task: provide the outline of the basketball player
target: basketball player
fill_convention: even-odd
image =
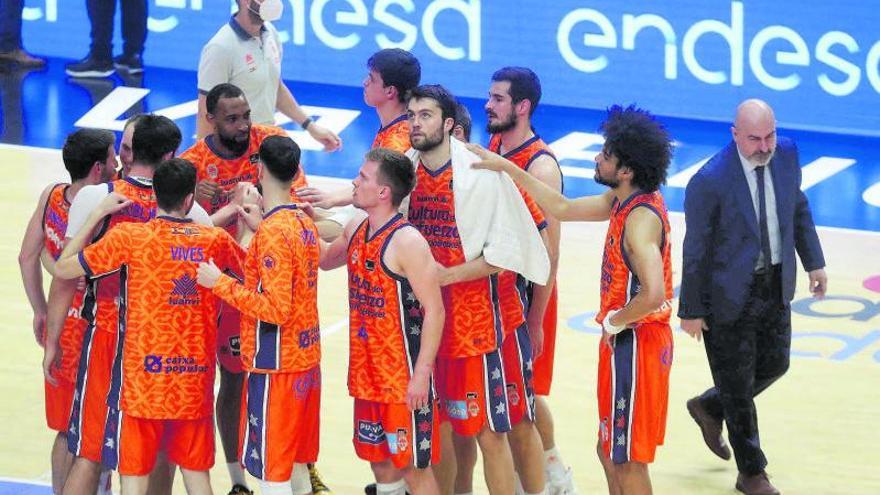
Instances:
[[[672,338],[669,322],[672,294],[670,231],[665,204],[658,188],[665,181],[671,154],[671,140],[665,128],[648,112],[634,107],[612,106],[601,128],[606,140],[603,149],[596,157],[596,181],[611,188],[601,195],[569,199],[507,159],[472,145],[471,149],[484,160],[474,167],[506,172],[551,215],[561,221],[609,221],[602,266],[600,311],[596,319],[603,327],[599,361],[598,402],[600,419],[597,452],[604,469],[611,495],[640,495],[652,492],[648,468],[665,435],[669,372],[672,360]]]
[[[184,159],[169,159],[156,169],[153,180],[157,204],[157,217],[147,223],[133,222],[122,223],[110,230],[100,240],[80,251],[87,242],[89,233],[101,220],[105,213],[99,209],[92,212],[83,228],[70,242],[69,254],[57,264],[56,277],[69,279],[86,275],[94,279],[118,270],[121,280],[120,318],[125,322],[120,338],[123,357],[121,387],[112,384],[108,400],[112,403],[103,452],[105,465],[119,470],[124,494],[146,495],[151,471],[161,447],[171,462],[180,466],[187,492],[191,495],[212,494],[208,471],[214,462],[213,393],[216,353],[215,298],[208,290],[199,289],[195,281],[197,263],[205,259],[215,259],[227,272],[240,274],[243,251],[223,229],[194,224],[186,217],[194,202],[196,175],[194,167]],[[120,210],[133,202],[121,196],[110,196],[108,200],[118,199]]]
[[[408,105],[412,157],[417,169],[417,184],[410,196],[408,218],[425,236],[440,267],[446,316],[443,337],[437,360],[436,378],[446,424],[441,430],[444,442],[452,439],[450,428],[462,437],[475,437],[483,453],[486,481],[491,493],[513,493],[513,463],[505,434],[510,428],[509,404],[500,349],[503,335],[498,298],[498,273],[502,267],[535,275],[523,264],[510,263],[506,256],[515,254],[519,260],[540,259],[544,278],[549,271],[545,250],[525,203],[516,188],[501,175],[473,175],[469,164],[477,158],[465,150],[463,144],[451,137],[456,104],[453,96],[442,86],[428,85],[413,89]],[[456,468],[451,459],[444,459],[438,470],[442,493],[451,493]],[[505,234],[493,237],[493,229],[501,229]],[[497,251],[505,241],[509,246]]]
[[[45,262],[47,271],[53,273],[54,263],[61,254],[67,226],[70,204],[84,186],[96,184],[110,180],[115,172],[116,164],[113,133],[105,130],[81,129],[67,136],[62,151],[62,157],[71,182],[51,185],[42,192],[36,208],[28,224],[19,255],[19,261],[23,284],[34,314],[33,327],[35,338],[40,346],[44,346],[47,305],[43,287],[41,259]],[[59,340],[62,358],[56,373],[59,382],[56,387],[46,381],[44,385],[47,425],[56,433],[51,453],[52,479],[53,493],[60,494],[73,457],[67,451],[67,432],[81,342],[86,323],[78,314],[84,292],[78,290],[64,323]]]
[[[119,153],[118,157],[121,166],[116,177],[120,179],[125,178],[128,174],[133,161],[132,148],[132,137],[135,125],[139,119],[144,114],[138,114],[129,118],[125,123],[119,148]]]
[[[243,92],[235,85],[223,83],[213,87],[206,95],[207,121],[213,132],[201,139],[180,156],[195,164],[198,179],[197,198],[217,223],[227,228],[230,233],[237,234],[236,223],[237,215],[230,215],[230,207],[237,185],[241,183],[257,184],[258,152],[265,139],[270,136],[287,136],[282,128],[251,123],[250,106]],[[227,466],[233,486],[232,493],[250,493],[238,456],[238,435],[241,393],[243,382],[242,367],[239,352],[240,317],[238,311],[221,302],[219,321],[218,356],[220,364],[220,386],[217,397],[216,412],[218,428]],[[305,186],[305,173],[299,172],[294,183]]]
[[[535,132],[531,119],[541,97],[540,81],[534,72],[525,67],[506,67],[494,72],[485,108],[488,120],[487,131],[491,134],[489,150],[502,155],[558,192],[562,192],[562,177],[561,170],[550,148]],[[555,444],[552,415],[544,397],[550,394],[555,348],[557,304],[555,277],[558,267],[560,231],[559,221],[544,212],[547,224],[548,252],[551,263],[551,282],[546,286],[534,286],[529,302],[527,325],[535,343],[533,369],[533,385],[536,396],[535,424],[543,447],[543,458],[549,492],[554,495],[558,493],[575,494],[571,470],[564,465]],[[521,445],[525,457],[534,439],[528,431],[515,428],[510,436],[515,455]],[[517,465],[535,466],[541,463],[532,456],[529,462]],[[522,478],[534,478],[536,473],[525,476],[520,472]]]
[[[363,82],[365,103],[375,109],[380,122],[380,127],[370,148],[382,147],[403,153],[410,148],[406,103],[409,92],[420,84],[421,68],[418,59],[409,52],[398,48],[380,50],[372,55],[367,62],[368,73]],[[326,192],[310,186],[296,190],[300,199],[321,208],[329,208],[350,205],[352,200],[352,191],[349,186],[332,192]]]
[[[111,380],[121,380],[121,355],[117,334],[125,330],[120,324],[118,300],[122,287],[119,272],[101,278],[89,279],[82,315],[88,322],[81,353],[68,431],[68,449],[76,456],[64,486],[64,494],[94,493],[97,489],[103,453]],[[169,118],[146,114],[136,124],[132,141],[133,161],[129,176],[121,180],[82,188],[71,205],[66,237],[71,238],[82,230],[86,220],[108,195],[115,192],[131,200],[131,204],[105,219],[91,237],[100,238],[117,224],[128,222],[146,222],[155,216],[156,202],[152,187],[152,176],[159,163],[173,156],[181,140],[180,130]],[[47,336],[43,365],[44,373],[50,383],[55,384],[53,364],[58,356],[58,340],[76,289],[76,281],[62,280],[56,277],[50,289],[47,320]],[[199,223],[210,225],[210,219],[201,207],[194,207],[189,215]]]
[[[249,218],[250,227],[256,229],[248,249],[244,270],[244,285],[221,272],[212,260],[199,266],[198,284],[213,289],[213,293],[241,312],[241,360],[246,371],[243,413],[239,435],[241,462],[251,474],[260,480],[261,492],[266,495],[301,495],[311,493],[312,489],[306,464],[316,462],[318,451],[320,399],[320,333],[317,308],[317,273],[319,262],[318,232],[311,218],[290,201],[290,187],[299,169],[300,149],[289,137],[269,136],[260,147],[258,172],[266,214],[261,218]]]
[[[377,483],[373,488],[378,495],[404,495],[406,485],[413,494],[440,494],[430,466],[439,460],[439,424],[432,382],[432,373],[445,317],[436,266],[427,242],[399,213],[399,204],[412,190],[415,180],[413,164],[404,154],[385,148],[373,148],[366,156],[354,185],[353,205],[367,212],[349,223],[343,235],[330,246],[320,267],[328,270],[348,263],[350,316],[349,393],[355,399],[353,444],[359,458],[370,461]]]

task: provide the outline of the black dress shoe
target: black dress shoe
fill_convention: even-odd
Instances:
[[[754,475],[747,475],[743,473],[739,473],[735,487],[739,491],[747,495],[780,495],[780,491],[773,486],[769,481],[767,474],[764,472]]]
[[[700,427],[704,441],[712,452],[724,460],[729,460],[731,457],[731,451],[722,435],[722,420],[716,418],[710,415],[701,404],[699,398],[694,397],[686,402],[687,408],[691,416]]]

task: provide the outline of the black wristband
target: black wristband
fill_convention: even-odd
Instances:
[[[312,118],[308,117],[300,124],[303,130],[307,130],[309,126],[312,122]]]

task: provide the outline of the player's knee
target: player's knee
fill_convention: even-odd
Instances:
[[[382,483],[389,483],[401,479],[401,473],[389,460],[379,462],[371,462],[370,465],[377,482]]]
[[[643,476],[647,474],[647,464],[639,462],[627,462],[620,464],[614,464],[614,469],[618,477],[624,477]]]

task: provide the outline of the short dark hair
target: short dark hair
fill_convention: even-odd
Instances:
[[[206,109],[207,113],[214,114],[218,103],[221,98],[237,98],[243,96],[244,92],[237,86],[230,83],[221,83],[214,86],[206,95]]]
[[[542,93],[540,81],[537,75],[530,69],[523,67],[504,67],[495,72],[492,76],[492,82],[499,82],[506,81],[510,83],[510,87],[509,92],[514,104],[518,103],[524,100],[528,100],[531,102],[529,116],[533,114],[539,103]]]
[[[670,136],[665,126],[648,111],[632,105],[624,108],[618,104],[608,108],[606,120],[599,127],[605,138],[605,151],[617,157],[619,161],[618,168],[627,167],[634,171],[633,184],[644,192],[653,192],[666,182],[667,173],[672,154],[672,144]]]
[[[137,113],[128,118],[125,123],[123,127],[123,130],[127,128],[132,125],[136,125],[145,114],[141,113]]]
[[[421,69],[419,61],[411,52],[398,48],[390,48],[381,50],[373,54],[367,61],[367,67],[377,72],[381,76],[385,86],[392,86],[397,89],[399,102],[404,102],[408,97],[408,93],[420,83]]]
[[[182,140],[181,132],[175,123],[167,117],[154,114],[144,114],[136,121],[132,138],[132,147],[133,161],[144,165],[158,166],[167,153],[174,153],[178,148]]]
[[[441,110],[441,116],[444,121],[449,118],[455,119],[456,115],[456,99],[450,91],[441,85],[433,84],[429,85],[422,85],[415,88],[411,91],[410,99],[432,99],[436,101]]]
[[[470,142],[472,127],[472,121],[470,113],[466,106],[459,102],[457,102],[456,107],[455,122],[455,126],[461,126],[464,134],[465,140]]]
[[[299,170],[301,151],[299,147],[291,138],[286,136],[274,135],[266,138],[262,143],[259,150],[259,157],[264,166],[265,171],[268,171],[273,177],[282,182],[291,182]]]
[[[194,193],[196,185],[196,170],[192,163],[185,159],[179,158],[172,158],[162,162],[154,172],[153,181],[153,187],[156,197],[158,207],[166,211],[174,211],[180,209],[186,196]]]
[[[405,154],[386,148],[375,148],[366,153],[365,160],[379,163],[379,173],[377,179],[380,184],[390,187],[392,194],[392,206],[399,206],[402,201],[414,188],[416,179],[415,172],[412,162]]]
[[[104,163],[107,159],[109,147],[115,144],[115,136],[112,131],[86,128],[78,130],[68,135],[64,143],[62,151],[62,158],[66,169],[69,173],[72,182],[86,178],[96,162]]]

